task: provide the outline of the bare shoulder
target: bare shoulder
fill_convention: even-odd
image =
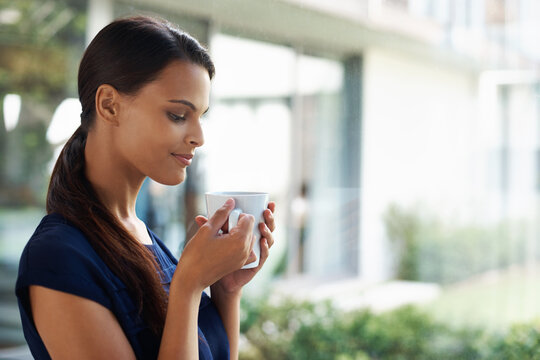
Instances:
[[[94,359],[98,358],[135,359],[134,353],[116,318],[110,310],[95,301],[67,293],[32,284],[29,288],[32,315],[36,327],[49,353],[53,359]]]

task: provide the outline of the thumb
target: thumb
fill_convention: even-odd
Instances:
[[[213,216],[210,217],[206,223],[206,225],[210,227],[216,234],[220,230],[227,220],[230,213],[234,207],[234,199],[231,198],[226,201],[224,205],[215,212]]]
[[[195,221],[199,227],[203,226],[208,220],[206,217],[199,215],[200,216],[196,216]]]

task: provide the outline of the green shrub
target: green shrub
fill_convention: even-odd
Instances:
[[[402,360],[413,359],[417,360],[484,359],[491,359],[494,352],[489,349],[505,349],[506,353],[531,354],[539,350],[537,332],[527,338],[527,342],[512,340],[518,335],[513,335],[515,331],[506,337],[489,336],[479,330],[456,330],[435,321],[430,316],[414,307],[406,307],[378,315],[366,310],[345,313],[337,310],[328,303],[315,304],[306,302],[300,303],[286,301],[278,306],[272,306],[265,302],[244,302],[241,329],[251,346],[250,351],[242,354],[241,359],[283,359],[298,360],[302,359],[319,360],[327,359],[356,360],[376,359],[385,360]]]
[[[483,226],[471,224],[459,225],[446,224],[440,220],[425,214],[421,214],[419,210],[406,209],[396,205],[390,205],[383,218],[388,238],[391,244],[395,258],[396,267],[395,272],[398,279],[439,283],[444,284],[456,282],[477,274],[493,269],[505,268],[513,264],[523,264],[526,259],[526,246],[525,226],[518,222],[503,222],[489,226]],[[539,253],[527,255],[536,259],[540,259]]]
[[[509,332],[508,334],[496,336],[488,342],[488,347],[485,352],[484,358],[494,360],[511,360],[534,359],[540,359],[540,323],[537,322],[532,324],[523,324],[514,326]]]
[[[292,301],[286,301],[278,306],[272,306],[266,302],[251,301],[244,301],[242,308],[241,332],[246,336],[252,346],[257,349],[257,359],[294,359],[290,355],[296,334],[301,327],[312,326],[315,332],[320,322],[331,321],[336,317],[335,310],[327,304],[300,303],[296,303]]]
[[[394,251],[396,258],[396,276],[398,279],[411,280],[415,280],[419,278],[419,236],[422,224],[420,217],[416,213],[405,211],[396,205],[390,205],[383,217],[388,237],[394,247]]]

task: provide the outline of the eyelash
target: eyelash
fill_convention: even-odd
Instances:
[[[172,121],[177,122],[181,122],[186,120],[185,116],[179,116],[175,114],[168,112],[168,116]]]

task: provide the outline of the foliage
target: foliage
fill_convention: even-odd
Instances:
[[[44,205],[44,194],[48,180],[47,165],[53,154],[53,149],[46,139],[46,132],[54,110],[63,98],[76,95],[76,81],[77,65],[84,48],[84,40],[86,20],[86,1],[76,0],[66,0],[48,1],[26,0],[11,1],[0,0],[0,78],[0,204],[12,206]],[[16,128],[7,133],[3,117],[3,99],[7,93],[20,95],[22,102],[21,110]]]
[[[405,360],[409,359],[422,360],[435,359],[439,360],[462,359],[540,359],[540,329],[538,324],[518,325],[505,334],[492,334],[472,329],[454,329],[444,324],[436,322],[430,316],[414,307],[405,307],[378,315],[366,310],[350,312],[340,312],[329,303],[317,303],[285,301],[278,305],[271,305],[267,302],[257,302],[252,300],[243,302],[243,316],[241,324],[241,331],[247,339],[250,346],[241,353],[241,359],[247,360],[254,359],[270,360],[275,359],[310,359],[366,360],[370,359]]]
[[[473,225],[450,225],[425,215],[421,215],[419,211],[406,209],[392,204],[385,214],[383,219],[385,224],[387,235],[393,247],[397,262],[396,277],[405,280],[413,280],[446,284],[462,280],[488,270],[504,268],[517,263],[522,263],[526,260],[526,256],[538,257],[538,254],[526,254],[526,237],[522,229],[526,228],[518,223],[503,222],[487,226]]]
[[[508,334],[495,337],[489,342],[489,348],[486,352],[485,358],[495,360],[510,360],[533,359],[540,359],[540,321],[532,324],[522,324],[514,326],[509,332]]]
[[[395,251],[397,256],[397,263],[396,276],[400,279],[413,280],[419,278],[418,250],[419,252],[418,239],[418,235],[421,225],[420,218],[413,213],[409,213],[404,211],[396,205],[391,205],[384,215],[384,220],[388,237],[395,247]]]
[[[11,22],[0,22],[0,95],[7,93],[16,93],[42,101],[57,100],[65,96],[67,84],[71,81],[76,69],[71,69],[74,58],[74,53],[82,53],[84,45],[84,29],[85,19],[83,2],[74,0],[70,1],[43,2],[32,0],[22,0],[6,4],[0,3],[0,11],[9,12],[14,14]]]
[[[46,127],[42,122],[30,123],[26,122],[21,124],[8,135],[10,135],[6,140],[5,144],[8,149],[9,157],[4,158],[2,177],[2,187],[0,190],[0,204],[7,206],[17,206],[26,205],[43,206],[47,188],[47,184],[46,180],[48,176],[47,169],[48,162],[52,156],[52,146],[46,141]]]

